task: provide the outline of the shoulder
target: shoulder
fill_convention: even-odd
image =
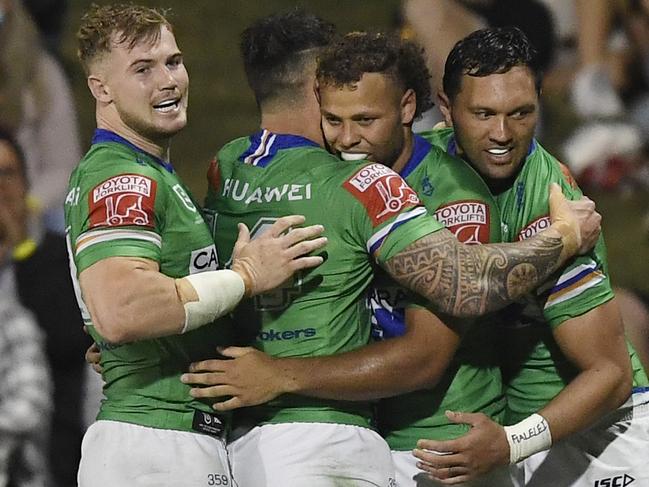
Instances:
[[[534,140],[534,146],[528,158],[528,163],[529,169],[535,173],[536,177],[546,179],[548,182],[553,181],[559,183],[565,191],[579,191],[578,186],[568,166],[560,161],[560,160],[544,148],[538,141]]]

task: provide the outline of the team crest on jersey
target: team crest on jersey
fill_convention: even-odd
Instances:
[[[102,226],[119,226],[134,225],[150,227],[154,227],[154,210],[157,185],[156,180],[137,174],[122,174],[108,179],[94,187],[89,194],[89,210],[90,228]]]
[[[372,164],[364,167],[347,180],[343,186],[364,205],[375,227],[407,208],[419,205],[420,201],[416,194],[398,174],[387,167],[380,164]]]
[[[490,217],[488,205],[483,202],[474,200],[465,200],[456,202],[443,206],[436,210],[435,217],[456,236],[459,241],[468,244],[485,244],[489,242],[490,230]]]
[[[532,237],[538,233],[550,227],[551,224],[549,216],[541,216],[530,223],[519,232],[517,239],[520,241],[525,240]]]

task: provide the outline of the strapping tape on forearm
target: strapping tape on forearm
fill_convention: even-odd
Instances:
[[[237,272],[230,270],[220,270],[200,273],[187,276],[182,279],[190,283],[198,296],[198,300],[186,301],[184,305],[185,313],[185,323],[181,333],[187,332],[209,323],[215,319],[232,311],[244,296],[245,288],[244,281]]]
[[[552,440],[549,426],[545,418],[538,414],[534,414],[514,425],[504,427],[509,445],[510,449],[510,463],[514,464],[538,452],[546,450],[550,448],[552,444]]]

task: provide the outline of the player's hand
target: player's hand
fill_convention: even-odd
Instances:
[[[86,350],[85,355],[85,360],[92,368],[97,373],[101,374],[103,369],[100,364],[101,357],[101,353],[99,348],[97,344],[93,342],[91,346]]]
[[[184,383],[203,386],[190,389],[190,394],[196,398],[210,398],[230,396],[227,400],[213,404],[213,408],[218,411],[226,411],[242,407],[258,405],[270,401],[285,391],[280,365],[282,359],[276,359],[265,353],[250,347],[227,347],[218,351],[229,359],[213,359],[194,363],[190,365],[190,372],[182,375],[180,380]]]
[[[566,202],[576,216],[580,226],[581,244],[578,251],[579,254],[585,254],[593,248],[597,241],[601,232],[601,215],[596,210],[595,204],[588,196],[583,196],[580,200],[570,201]]]
[[[297,214],[280,218],[265,232],[251,241],[248,228],[243,224],[239,223],[239,235],[234,247],[232,269],[241,275],[246,287],[246,296],[252,296],[269,291],[281,285],[298,270],[315,267],[321,264],[324,259],[320,256],[305,256],[310,253],[325,246],[327,242],[326,237],[317,237],[325,230],[320,224],[301,228],[292,228],[304,223],[305,217]]]
[[[504,428],[482,413],[463,413],[446,411],[446,416],[452,423],[466,424],[471,427],[470,431],[457,439],[446,441],[439,441],[422,439],[417,442],[417,449],[413,450],[413,455],[419,459],[417,466],[424,471],[433,479],[445,485],[452,485],[466,482],[487,473],[497,466],[509,464],[509,447],[505,434]]]
[[[548,231],[557,231],[560,235],[563,245],[560,258],[561,264],[569,258],[575,255],[580,248],[582,240],[581,237],[580,223],[577,216],[563,194],[559,185],[551,182],[550,186],[549,203],[550,219],[552,224]]]

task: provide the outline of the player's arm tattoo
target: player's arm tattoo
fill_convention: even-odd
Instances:
[[[532,238],[513,244],[463,245],[447,230],[440,230],[418,240],[390,259],[385,266],[390,275],[403,285],[426,297],[439,311],[456,316],[475,316],[501,308],[536,287],[549,277],[560,263],[560,257],[563,246],[561,239],[539,234]]]

